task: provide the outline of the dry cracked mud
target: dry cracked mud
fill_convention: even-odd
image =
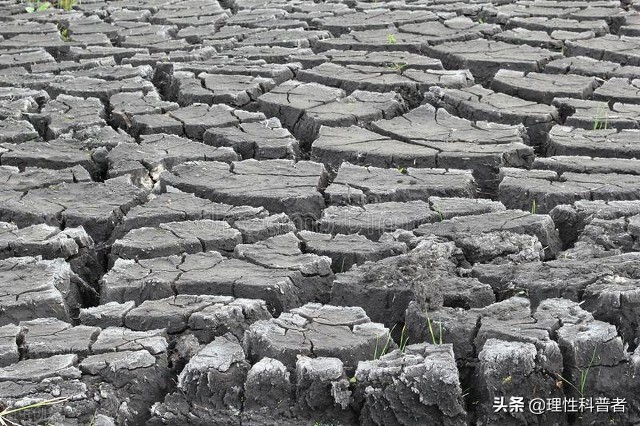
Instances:
[[[0,0],[0,424],[49,425],[297,425],[639,425],[640,419],[640,5],[637,0],[128,0],[24,1]]]

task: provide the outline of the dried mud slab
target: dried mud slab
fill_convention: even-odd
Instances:
[[[204,343],[208,343],[215,338],[230,333],[239,339],[250,325],[259,320],[267,320],[272,317],[268,312],[264,303],[258,300],[250,300],[225,296],[203,296],[179,295],[163,299],[145,301],[125,314],[124,321],[126,327],[132,330],[143,331],[165,329],[171,336],[189,330]]]
[[[453,343],[454,352],[459,365],[466,364],[480,401],[492,401],[494,393],[507,394],[516,390],[529,394],[561,395],[564,391],[554,384],[559,370],[568,369],[572,371],[578,365],[588,365],[591,359],[598,359],[598,364],[591,360],[597,379],[590,380],[591,389],[609,389],[609,380],[628,374],[629,365],[623,359],[621,341],[612,325],[596,320],[576,302],[557,298],[549,298],[535,307],[524,297],[512,297],[506,300],[481,309],[464,310],[445,308],[429,313],[431,322],[438,325],[435,334],[425,324],[427,317],[412,303],[407,312],[409,338],[444,339]],[[509,415],[482,408],[478,413],[486,418],[505,418]],[[513,375],[508,381],[509,372],[500,370],[503,362],[509,363],[511,371],[525,370],[525,374]],[[550,421],[560,414],[548,413]],[[593,357],[594,347],[599,356]],[[572,394],[575,390],[565,391]]]
[[[106,126],[105,119],[106,115],[104,107],[99,99],[89,97],[87,94],[85,98],[61,94],[52,101],[47,103],[42,109],[40,113],[30,118],[35,127],[48,139],[53,139],[71,131],[94,126]]]
[[[395,52],[381,52],[361,50],[350,50],[346,51],[333,49],[333,50],[324,51],[317,55],[322,61],[327,60],[333,63],[343,65],[389,66],[395,64],[404,65],[404,69],[443,70],[440,60],[413,53],[399,51]],[[296,55],[291,58],[304,64],[305,58]],[[304,68],[311,68],[306,66]]]
[[[170,374],[167,365],[166,354],[158,359],[145,349],[117,352],[109,352],[90,356],[84,359],[78,366],[83,375],[82,379],[90,389],[101,389],[102,398],[113,401],[118,408],[112,408],[110,415],[123,422],[144,422],[149,416],[149,409],[153,403],[162,399],[169,387]],[[127,410],[116,402],[128,395],[129,397],[126,407],[131,407]],[[139,376],[145,378],[140,381]]]
[[[496,192],[498,183],[497,168],[504,164],[513,164],[517,167],[528,167],[533,157],[533,150],[524,144],[529,141],[523,126],[512,126],[480,121],[470,121],[453,116],[444,109],[436,109],[427,104],[419,107],[399,117],[374,122],[371,126],[377,132],[413,145],[412,149],[426,149],[435,150],[434,165],[430,167],[471,169],[482,193],[488,195]],[[400,164],[419,166],[415,159],[413,163],[405,162]]]
[[[608,167],[607,173],[602,173],[603,170],[596,170],[592,173],[579,173],[568,171],[563,173],[550,170],[537,170],[525,171],[514,169],[503,169],[504,178],[501,183],[499,196],[500,200],[509,208],[525,210],[534,210],[538,213],[547,213],[554,207],[561,204],[568,204],[580,200],[603,200],[607,201],[622,200],[633,200],[638,199],[638,176],[630,174],[624,174],[616,173],[612,167]],[[601,163],[605,167],[610,160],[604,158]],[[586,159],[587,163],[594,161],[590,159]]]
[[[325,191],[326,196],[331,204],[344,205],[354,204],[358,205],[383,202],[402,202],[418,200],[426,201],[430,196],[457,197],[473,197],[475,192],[475,183],[470,171],[451,169],[447,170],[438,168],[430,169],[411,168],[401,169],[385,169],[374,167],[366,167],[343,163],[340,167],[337,175]]]
[[[266,357],[278,359],[290,370],[295,368],[297,355],[322,357],[329,355],[339,358],[348,370],[354,371],[358,361],[369,359],[374,353],[377,340],[382,349],[381,339],[385,338],[389,331],[381,324],[372,322],[362,308],[325,305],[311,303],[292,310],[275,319],[253,323],[244,337],[243,345],[249,359],[256,362]]]
[[[307,231],[302,231],[297,236],[303,241],[305,252],[313,253],[322,256],[326,256],[332,259],[332,270],[335,272],[342,272],[348,270],[355,264],[362,264],[369,261],[375,262],[384,258],[406,253],[407,249],[405,244],[397,242],[374,242],[361,235],[350,235],[338,234],[334,236]]]
[[[298,306],[305,302],[326,299],[333,277],[330,258],[302,252],[298,246],[303,243],[292,234],[272,238],[260,243],[239,245],[236,250],[237,258],[225,258],[216,252],[206,252],[148,259],[130,260],[118,259],[111,270],[102,278],[101,287],[104,302],[116,301],[122,303],[129,300],[139,303],[148,299],[157,299],[175,294],[194,295],[205,294],[264,299],[272,311],[279,312]]]
[[[498,34],[493,37],[497,40],[520,45],[527,45],[535,47],[545,48],[554,51],[562,51],[565,41],[586,40],[591,39],[596,36],[594,32],[590,31],[578,32],[558,30],[553,31],[549,34],[544,31],[533,31],[522,28],[515,28]]]
[[[305,283],[299,286],[302,301],[314,301],[327,302],[334,274],[331,270],[331,260],[328,256],[306,252],[304,240],[291,233],[272,237],[254,244],[242,244],[237,246],[235,250],[235,256],[242,260],[271,269],[296,271],[306,278]]]
[[[458,242],[459,239],[463,239],[468,236],[480,236],[494,232],[507,232],[535,236],[540,242],[544,248],[546,257],[551,259],[555,257],[561,248],[561,242],[553,221],[549,216],[541,214],[533,214],[527,211],[515,210],[501,210],[482,214],[453,217],[452,219],[430,224],[424,224],[415,229],[414,233],[419,236],[426,236],[433,235],[449,239]]]
[[[247,205],[265,208],[274,213],[285,212],[292,218],[307,215],[317,218],[324,207],[324,199],[318,189],[323,186],[326,179],[326,171],[321,164],[303,161],[297,163],[287,160],[268,160],[264,161],[246,160],[245,161],[232,163],[231,168],[228,164],[216,162],[207,162],[203,163],[189,162],[175,167],[172,173],[165,172],[161,176],[161,184],[172,186],[210,200],[235,205]]]
[[[614,129],[598,129],[598,130],[574,128],[566,126],[554,126],[550,132],[547,153],[548,156],[559,155],[569,155],[586,156],[606,158],[639,158],[637,139],[638,130],[623,130],[618,132]]]
[[[504,124],[515,125],[521,124],[526,127],[531,144],[535,146],[545,144],[549,130],[560,120],[558,111],[555,107],[524,100],[517,97],[495,92],[477,85],[466,89],[443,89],[435,88],[431,89],[432,93],[427,95],[427,100],[436,107],[445,109],[453,115],[473,121],[485,121]]]
[[[166,133],[198,140],[202,140],[204,133],[209,129],[215,127],[225,127],[234,126],[246,122],[254,122],[264,120],[264,115],[235,109],[225,105],[218,104],[209,106],[201,103],[195,103],[188,106],[170,111],[164,114],[143,114],[133,116],[131,123],[130,133],[134,136],[162,133]]]
[[[490,87],[496,91],[540,103],[549,104],[557,97],[568,97],[582,99],[589,99],[594,93],[594,88],[596,93],[600,91],[599,84],[595,78],[583,76],[569,75],[552,75],[532,72],[528,73],[506,70],[500,70],[495,76]]]
[[[0,121],[0,143],[21,143],[38,139],[39,135],[32,124],[28,121],[24,120],[7,119]]]
[[[619,129],[638,129],[640,126],[640,106],[632,104],[620,103],[616,102],[610,105],[607,101],[583,100],[564,98],[555,98],[552,104],[557,107],[560,113],[562,122],[565,126],[594,130]]]
[[[180,108],[177,104],[172,102],[163,101],[160,96],[155,90],[147,93],[141,92],[137,92],[117,93],[110,97],[109,102],[109,106],[111,110],[111,121],[115,127],[129,130],[132,124],[132,118],[134,115],[147,114],[160,114]]]
[[[200,103],[205,103],[210,105],[222,103],[237,107],[247,106],[256,100],[259,96],[275,87],[275,81],[269,78],[257,77],[249,75],[239,75],[217,74],[202,72],[196,75],[186,71],[178,71],[173,74],[170,89],[170,97],[176,100],[180,105],[185,106],[195,102]]]
[[[63,82],[54,82],[49,85],[47,90],[52,97],[63,94],[68,96],[84,98],[96,98],[108,103],[111,96],[117,93],[142,91],[144,93],[152,92],[154,88],[152,83],[140,77],[136,77],[120,80],[107,80],[89,77],[79,77],[69,79]]]
[[[12,166],[20,169],[24,172],[28,170],[41,169],[44,174],[45,169],[51,171],[56,170],[60,172],[72,170],[72,175],[78,175],[68,182],[81,182],[92,178],[99,179],[104,173],[104,162],[100,154],[105,150],[94,147],[81,141],[69,139],[55,139],[47,142],[33,141],[17,144],[0,144],[0,149],[6,150],[0,154],[0,160],[4,166]],[[87,174],[90,178],[86,178]]]
[[[550,214],[558,228],[564,244],[568,246],[574,243],[581,235],[586,226],[593,221],[615,221],[623,219],[625,229],[629,225],[627,218],[640,214],[640,201],[606,201],[596,200],[594,201],[579,201],[571,205],[560,205],[551,210]]]
[[[5,325],[31,319],[51,317],[66,321],[70,321],[72,309],[78,309],[78,290],[72,282],[72,274],[69,264],[62,259],[46,260],[30,257],[19,257],[0,260],[0,275],[2,276],[1,301],[4,313],[0,321],[1,325]]]
[[[249,35],[240,42],[239,45],[256,46],[271,46],[294,47],[312,47],[320,40],[330,38],[330,33],[326,31],[315,30],[304,30],[300,28],[295,28],[291,29],[273,29]]]
[[[11,223],[0,222],[0,258],[5,259],[19,257],[37,256],[43,259],[65,259],[70,265],[71,269],[88,283],[92,284],[96,283],[103,270],[93,239],[88,235],[82,227],[60,229],[46,224],[34,225],[19,229],[15,224]]]
[[[25,193],[14,191],[1,191],[0,196],[1,200],[0,215],[3,221],[14,222],[20,227],[43,223],[58,227],[64,223],[66,227],[82,226],[95,241],[104,241],[108,239],[115,226],[130,208],[140,203],[147,192],[134,186],[125,177],[101,183],[79,183],[69,184],[63,183],[54,187],[30,190]]]
[[[168,337],[165,331],[161,329],[146,331],[134,331],[121,327],[108,327],[101,330],[99,334],[91,346],[91,351],[96,354],[116,351],[117,352],[127,351],[146,350],[155,357],[160,357],[168,351]]]
[[[424,50],[427,55],[441,60],[446,68],[469,69],[476,79],[480,82],[490,81],[499,69],[506,68],[517,71],[534,72],[539,72],[543,70],[545,64],[555,59],[561,58],[563,55],[547,49],[525,45],[516,45],[498,41],[480,39],[461,42],[444,43],[440,45],[430,46]]]
[[[70,228],[63,230],[46,225],[35,225],[20,229],[12,223],[0,222],[0,256],[3,258],[39,255],[46,259],[53,259],[58,257],[68,259],[78,254],[82,248],[91,247],[94,243],[82,228]]]
[[[379,93],[356,90],[347,97],[343,90],[329,87],[314,83],[304,83],[296,81],[289,81],[282,84],[258,99],[258,106],[263,113],[270,117],[276,117],[301,141],[303,148],[308,147],[310,142],[317,136],[320,126],[324,125],[338,127],[343,127],[372,121],[383,118],[390,118],[403,112],[404,106],[401,98],[395,92]]]
[[[70,324],[55,318],[40,318],[28,321],[23,321],[19,323],[23,337],[21,348],[23,352],[23,357],[27,359],[46,358],[56,355],[67,354],[76,354],[80,359],[85,357],[90,354],[92,344],[96,339],[101,330],[97,327],[92,327],[81,325],[74,327]]]
[[[407,346],[405,351],[396,350],[382,357],[378,360],[360,362],[355,376],[359,386],[365,387],[364,404],[360,416],[360,422],[366,424],[370,422],[380,424],[397,421],[407,424],[427,417],[443,424],[464,424],[466,415],[462,398],[462,393],[453,352],[451,345],[416,344]],[[393,385],[395,395],[391,396],[384,390]]]
[[[541,16],[532,16],[530,17],[515,17],[508,20],[507,27],[513,28],[523,28],[533,30],[544,31],[550,33],[557,31],[567,31],[579,33],[589,31],[593,32],[597,36],[602,36],[609,33],[609,28],[605,20],[581,20],[562,18],[552,18]]]
[[[331,294],[331,303],[340,306],[361,306],[374,321],[379,321],[390,327],[404,322],[404,312],[410,302],[416,301],[422,309],[434,309],[440,306],[457,306],[467,308],[487,306],[495,301],[491,288],[475,279],[457,277],[453,272],[456,267],[458,250],[453,243],[439,241],[433,238],[425,241],[409,253],[358,266],[344,273],[336,275]],[[393,300],[392,305],[387,302]]]
[[[638,326],[639,322],[635,297],[639,289],[638,279],[633,279],[622,277],[606,276],[591,284],[586,287],[583,297],[584,302],[583,309],[592,313],[594,317],[599,320],[616,326],[623,337],[625,341],[635,342],[638,337]],[[608,302],[611,298],[619,300],[620,304],[612,309]]]
[[[189,418],[196,417],[206,422],[217,421],[222,421],[226,423],[234,423],[242,406],[242,390],[244,381],[251,366],[246,360],[242,347],[238,342],[231,338],[224,337],[215,340],[197,352],[186,365],[178,377],[177,388],[176,392],[167,394],[162,403],[155,405],[152,411],[153,417],[152,421],[160,423],[169,422],[185,422]],[[188,401],[198,401],[193,407]],[[232,393],[227,389],[233,389]]]
[[[222,147],[218,148],[209,146],[178,136],[165,134],[141,135],[139,144],[127,143],[122,143],[110,150],[106,158],[108,166],[107,178],[111,178],[124,175],[131,175],[135,181],[152,186],[153,182],[148,181],[157,181],[161,171],[170,170],[176,165],[190,161],[219,161],[229,163],[238,159],[236,153],[229,148]]]
[[[0,60],[0,69],[15,67],[31,67],[37,64],[46,64],[55,62],[55,58],[44,49],[40,48],[31,48],[33,49],[20,50],[14,53],[10,51],[4,51]],[[50,33],[54,33],[55,31],[50,31]],[[22,32],[26,28],[22,28]]]
[[[56,185],[61,183],[90,182],[91,178],[90,174],[81,166],[70,167],[59,170],[54,170],[32,167],[25,167],[21,173],[19,168],[14,166],[0,166],[0,180],[3,181],[3,189],[7,190],[25,192],[31,189],[42,188]]]
[[[194,253],[214,250],[227,254],[233,251],[236,245],[242,242],[242,234],[237,230],[232,228],[227,222],[204,219],[195,221],[171,222],[160,224],[157,228],[145,227],[132,230],[124,236],[113,243],[111,253],[111,259],[146,259],[173,255],[183,253]]]
[[[299,143],[287,129],[283,128],[279,120],[274,118],[262,122],[244,123],[232,127],[212,128],[206,131],[202,137],[205,144],[217,147],[231,147],[244,160],[253,158],[257,160],[284,159],[298,160],[301,155]]]
[[[454,198],[430,197],[429,200],[430,208],[435,211],[440,221],[449,219],[460,216],[470,216],[493,212],[500,212],[506,209],[502,203],[485,199]]]
[[[435,20],[418,23],[410,23],[404,24],[399,27],[370,28],[355,29],[348,33],[339,34],[339,37],[319,41],[315,48],[320,51],[333,49],[347,51],[365,48],[372,52],[397,52],[401,54],[408,52],[416,54],[427,54],[431,46],[452,42],[460,42],[468,40],[480,39],[497,33],[501,30],[497,25],[477,23],[466,17],[459,16],[446,19],[441,22]]]
[[[610,102],[615,99],[614,101],[629,104],[636,104],[640,103],[640,81],[636,79],[616,78],[614,77],[603,83],[602,86],[594,91],[593,99],[596,100]]]
[[[636,66],[640,65],[640,56],[637,49],[640,44],[640,39],[635,37],[619,36],[608,34],[591,40],[570,42],[566,42],[567,52],[569,56],[585,56],[600,60],[616,62],[622,64]]]
[[[102,299],[103,303],[132,301],[139,304],[145,301],[172,297],[176,294],[181,295],[203,295],[207,294],[253,298],[259,298],[266,301],[267,305],[272,312],[281,312],[301,304],[300,292],[296,285],[303,285],[303,279],[301,274],[285,270],[279,271],[233,259],[225,259],[215,252],[134,261],[126,260],[117,260],[112,268],[103,278],[101,282]]]
[[[323,212],[318,224],[319,229],[324,233],[337,234],[358,234],[363,235],[372,240],[377,241],[384,232],[391,232],[400,229],[411,230],[423,223],[438,221],[438,214],[430,209],[429,203],[422,201],[409,201],[407,202],[386,202],[370,204],[366,204],[359,206],[329,206]]]
[[[547,298],[561,298],[578,301],[585,287],[596,281],[600,271],[629,278],[637,278],[633,265],[638,259],[637,253],[608,256],[602,258],[560,259],[543,263],[537,262],[518,264],[493,265],[487,264],[473,266],[472,275],[482,282],[490,285],[502,300],[524,289],[532,305],[536,306]]]
[[[225,56],[246,58],[252,60],[263,60],[270,63],[284,64],[294,62],[301,62],[297,60],[291,60],[292,57],[297,56],[314,56],[313,50],[309,48],[295,47],[271,46],[241,46],[236,48],[227,50],[225,52]]]
[[[84,308],[80,309],[79,320],[82,325],[95,326],[99,324],[105,328],[116,327],[122,327],[124,324],[124,318],[127,312],[134,308],[136,304],[132,301],[121,304],[116,302],[109,302],[94,307]]]
[[[394,91],[400,94],[408,103],[416,105],[422,100],[422,94],[432,86],[458,88],[467,87],[474,84],[473,78],[467,70],[427,70],[405,69],[401,63],[391,64],[384,67],[379,67],[367,65],[341,65],[333,63],[324,63],[308,70],[301,70],[296,76],[299,81],[316,83],[340,88],[349,93],[359,90],[378,92],[390,92]]]
[[[264,60],[251,60],[243,58],[229,58],[224,57],[213,57],[202,61],[169,63],[158,66],[158,70],[168,78],[170,79],[174,72],[183,71],[191,72],[197,75],[204,73],[220,75],[245,75],[270,79],[280,84],[293,78],[300,65],[295,63],[277,64],[273,64],[269,63]],[[244,32],[250,32],[245,27],[238,30]]]
[[[194,196],[195,195],[177,191],[151,196],[149,200],[145,200],[144,204],[138,205],[129,210],[123,219],[121,225],[116,228],[113,236],[122,236],[127,232],[133,229],[157,226],[163,223],[190,220],[210,219],[217,221],[223,220],[231,224],[239,220],[247,220],[267,217],[268,213],[263,207],[235,206],[214,202]]]
[[[636,175],[640,173],[640,161],[633,159],[619,159],[613,160],[609,158],[592,157],[584,156],[549,156],[551,157],[537,158],[532,165],[533,169],[556,171],[560,175],[566,172],[595,174],[607,174],[611,173]]]
[[[416,167],[436,167],[438,151],[430,147],[411,144],[370,131],[358,126],[352,126],[344,128],[321,126],[318,137],[312,144],[311,156],[312,160],[323,163],[335,169],[339,168],[343,162],[385,168],[397,168],[410,165]]]
[[[318,19],[313,22],[321,28],[330,31],[333,35],[338,35],[352,31],[380,29],[387,28],[390,24],[399,25],[416,23],[434,21],[438,21],[438,16],[432,12],[424,11],[410,11],[378,9],[371,10]]]
[[[566,57],[552,61],[545,66],[545,73],[564,74],[573,74],[587,76],[592,76],[604,79],[608,79],[614,77],[635,78],[640,70],[639,66],[623,65],[615,62],[598,60],[584,56],[576,56],[572,57]]]

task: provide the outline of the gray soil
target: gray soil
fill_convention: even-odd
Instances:
[[[49,425],[392,426],[435,425],[640,425],[640,5],[631,0],[295,0],[168,0],[0,2],[0,424]],[[530,402],[546,403],[540,414]]]

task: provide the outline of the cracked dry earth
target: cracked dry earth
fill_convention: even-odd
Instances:
[[[55,8],[27,13],[25,1],[0,0],[0,423],[55,425],[640,425],[640,7],[629,0],[292,0],[81,0],[68,11]],[[547,407],[532,413],[529,402],[539,400]]]

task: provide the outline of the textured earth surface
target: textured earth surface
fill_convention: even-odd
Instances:
[[[40,2],[0,0],[0,424],[78,425],[144,425],[640,425],[640,6],[629,0],[88,0]]]

